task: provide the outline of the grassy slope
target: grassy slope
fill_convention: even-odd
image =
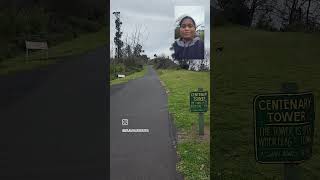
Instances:
[[[49,47],[49,59],[40,59],[46,57],[46,51],[37,51],[32,53],[29,57],[29,61],[26,61],[24,55],[16,57],[17,58],[9,59],[5,60],[0,63],[0,75],[11,73],[18,71],[31,69],[36,68],[40,66],[55,63],[60,58],[65,56],[78,55],[90,51],[107,44],[107,36],[106,31],[107,30],[103,29],[99,31],[100,32],[83,35],[71,41],[62,43],[54,47]]]
[[[130,80],[136,79],[142,77],[146,74],[147,70],[147,66],[144,66],[143,70],[138,72],[136,72],[125,77],[126,78],[121,78],[115,79],[110,82],[110,85],[118,84],[123,83],[125,83],[129,81]]]
[[[191,113],[189,110],[189,93],[192,91],[197,91],[198,87],[202,87],[205,90],[210,90],[210,76],[209,72],[196,72],[181,70],[158,70],[158,74],[160,75],[160,79],[164,82],[167,90],[169,90],[169,96],[168,100],[169,106],[169,112],[173,114],[176,125],[178,129],[178,134],[184,136],[178,141],[177,151],[181,159],[177,166],[178,170],[184,174],[186,180],[194,180],[209,179],[209,173],[210,169],[209,162],[209,139],[200,140],[196,134],[198,127],[198,118],[197,113]],[[206,129],[209,129],[210,125],[209,117],[210,111],[205,114],[205,123]]]
[[[224,42],[224,53],[220,56],[215,56],[213,63],[213,78],[216,84],[213,105],[213,118],[211,127],[211,131],[213,136],[211,150],[213,152],[211,169],[214,173],[215,178],[231,179],[243,177],[245,179],[265,179],[275,177],[275,179],[282,179],[283,165],[263,165],[255,162],[254,153],[253,102],[254,96],[258,94],[279,92],[281,83],[288,81],[298,83],[300,91],[313,91],[316,102],[320,102],[320,75],[319,71],[320,67],[320,48],[319,44],[320,38],[320,34],[288,33],[276,33],[253,30],[240,27],[226,27],[212,30],[214,42],[218,40]],[[304,179],[320,179],[320,142],[319,133],[320,123],[318,123],[319,118],[316,118],[316,124],[314,141],[313,156],[310,160],[300,165]],[[319,105],[317,106],[316,113],[316,117],[320,117]]]

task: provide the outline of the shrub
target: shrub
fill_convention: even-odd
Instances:
[[[225,16],[222,11],[217,11],[219,12],[213,13],[212,18],[214,28],[216,26],[222,26],[227,24],[227,20],[226,20]]]
[[[163,57],[159,57],[159,58],[154,59],[155,64],[154,65],[155,68],[158,69],[178,69],[176,68],[180,67],[171,60],[167,58]]]

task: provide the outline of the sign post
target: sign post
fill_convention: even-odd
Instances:
[[[190,111],[193,112],[198,112],[199,114],[199,135],[203,136],[204,134],[204,112],[207,112],[208,108],[208,93],[207,91],[203,91],[203,88],[198,88],[198,91],[196,92],[191,92],[190,95]]]
[[[204,134],[204,113],[203,112],[199,112],[199,135],[203,136]]]
[[[256,160],[261,163],[284,163],[284,180],[299,180],[299,170],[297,164],[311,158],[312,154],[312,149],[314,129],[315,114],[314,107],[314,97],[311,92],[301,93],[297,93],[297,86],[293,83],[284,83],[282,86],[282,93],[278,94],[271,94],[259,95],[255,97],[254,102],[255,135],[255,150]]]
[[[47,50],[46,55],[47,60],[48,58],[48,46],[47,42],[39,42],[25,41],[26,47],[26,60],[30,59],[29,58],[29,49]]]
[[[301,178],[300,175],[300,170],[298,166],[298,163],[284,163],[284,180],[299,180]],[[298,87],[296,83],[283,83],[281,88],[281,92],[286,93],[297,93],[298,91]]]

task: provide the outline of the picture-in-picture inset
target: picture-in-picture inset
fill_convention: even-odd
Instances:
[[[187,60],[194,59],[204,59],[204,12],[203,7],[199,6],[175,6],[175,15],[176,25],[174,34],[175,40],[173,45],[174,49],[174,56],[173,54],[174,59],[178,60],[189,59]]]

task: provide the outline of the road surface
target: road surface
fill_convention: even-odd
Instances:
[[[46,71],[34,73],[26,73],[22,77],[12,78],[18,80],[15,82],[11,81],[3,84],[1,92],[8,92],[4,96],[10,98],[3,98],[4,94],[0,95],[6,102],[1,104],[0,115],[1,113],[0,126],[0,180],[11,179],[24,179],[49,180],[66,179],[70,180],[74,179],[79,180],[106,180],[107,166],[108,139],[106,135],[106,125],[108,117],[107,110],[108,102],[107,98],[106,48],[104,47],[90,53],[75,57],[58,65],[54,65]],[[4,86],[11,86],[12,84],[16,84],[8,89]]]
[[[176,156],[173,144],[173,137],[172,126],[169,119],[167,97],[165,90],[161,85],[155,70],[148,66],[148,72],[144,77],[131,81],[125,84],[115,85],[110,88],[110,134],[110,154],[111,180],[172,180],[181,179],[177,176],[176,169]],[[149,129],[149,132],[130,133],[123,133],[121,129]],[[128,119],[128,125],[122,125],[122,119]]]

